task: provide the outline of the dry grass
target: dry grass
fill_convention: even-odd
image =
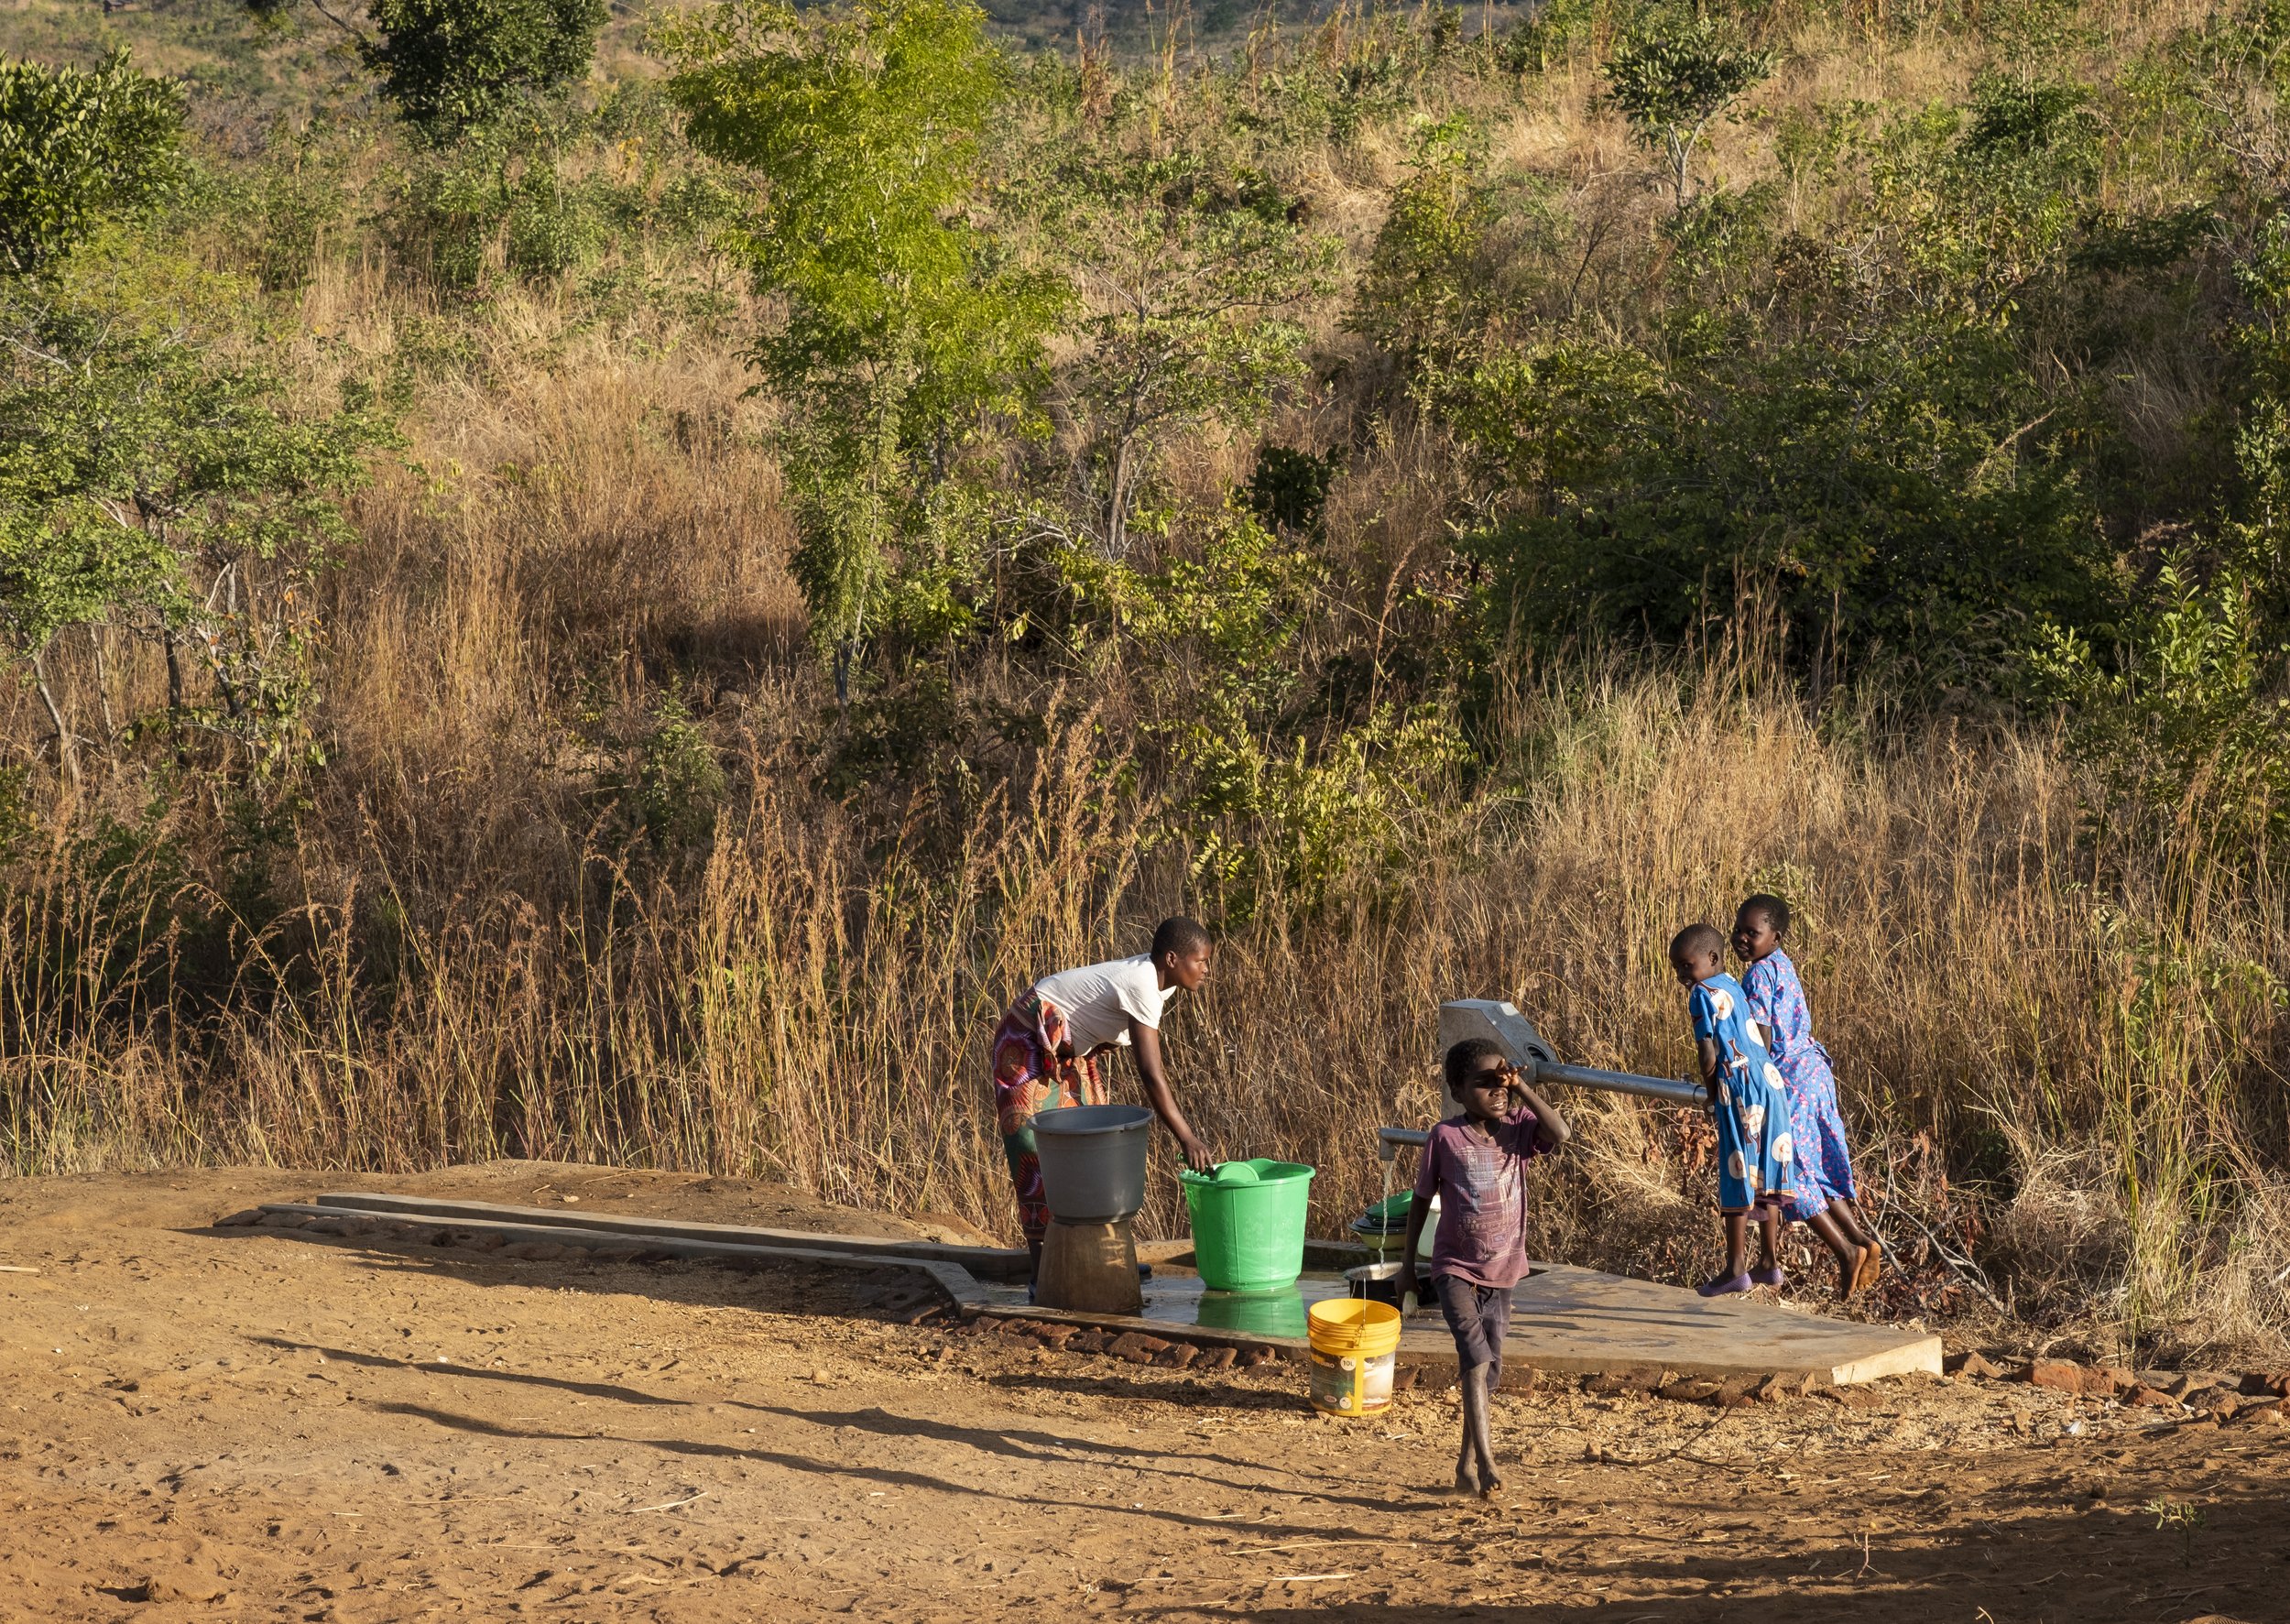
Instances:
[[[2048,739],[1923,728],[1871,745],[1852,715],[1823,717],[1720,660],[1699,683],[1656,673],[1532,687],[1512,705],[1516,791],[1477,805],[1402,887],[1361,888],[1310,925],[1260,928],[1223,943],[1215,984],[1172,1028],[1175,1074],[1205,1128],[1227,1151],[1292,1155],[1317,1164],[1320,1224],[1334,1229],[1376,1191],[1371,1128],[1430,1109],[1435,1006],[1456,995],[1512,998],[1570,1059],[1674,1075],[1688,1063],[1680,1001],[1661,950],[1680,922],[1723,917],[1748,888],[1778,885],[1805,910],[1796,950],[1840,1073],[1873,1205],[1914,1257],[1924,1224],[1995,1263],[2032,1320],[2095,1341],[2267,1343],[2285,1327],[2277,1054],[2266,1002],[2203,991],[2186,965],[2245,960],[2280,977],[2290,943],[2263,907],[2210,908],[2198,940],[2174,940],[2167,876],[2127,876],[2106,902],[2076,841],[2074,786]],[[953,1211],[999,1230],[1009,1215],[985,1087],[984,1041],[1001,1008],[1042,970],[1135,947],[1154,914],[1184,899],[1165,868],[1139,866],[1135,807],[1089,797],[1108,764],[1091,717],[1063,711],[1032,772],[936,873],[874,854],[759,732],[746,736],[752,799],[720,824],[703,871],[675,885],[575,851],[565,783],[537,755],[491,755],[487,734],[441,704],[379,759],[429,766],[383,823],[309,841],[311,997],[228,1010],[203,1063],[170,1053],[163,998],[103,1019],[61,1006],[8,1059],[13,1161],[24,1172],[184,1160],[398,1167],[512,1153],[781,1176],[845,1201]],[[1616,1267],[1679,1271],[1710,1244],[1695,1138],[1670,1112],[1584,1100],[1583,1150],[1551,1183],[1544,1244],[1553,1253]],[[350,925],[365,889],[412,896],[401,986],[386,1014],[358,975]],[[34,906],[73,896],[61,883],[23,891],[1,948],[21,1001]],[[1968,1204],[1946,1190],[1934,1145],[1990,1170],[2001,1197]],[[397,692],[442,680],[464,695],[487,685],[431,648],[443,678],[374,670]],[[400,631],[356,649],[376,666],[410,643]],[[1149,1221],[1177,1221],[1167,1182]]]
[[[23,856],[0,923],[0,1076],[9,1164],[25,1172],[200,1161],[397,1168],[509,1154],[781,1176],[840,1200],[950,1211],[1006,1232],[1012,1217],[988,1106],[984,1044],[998,1012],[1039,973],[1138,947],[1156,915],[1188,903],[1182,848],[1144,849],[1153,802],[1097,793],[1128,751],[1118,692],[1097,713],[1004,670],[968,675],[1048,716],[1047,743],[988,799],[951,851],[921,852],[818,788],[813,739],[829,710],[802,639],[766,422],[724,337],[644,317],[591,330],[547,295],[506,294],[477,356],[426,371],[404,458],[357,505],[364,547],[332,583],[327,719],[336,755],[275,877],[299,904],[279,922],[193,941],[158,922],[183,893],[227,918],[204,870],[170,871],[158,842],[106,889],[92,886],[73,842],[101,809],[133,819],[140,779],[40,787],[45,848]],[[1430,1111],[1436,1004],[1457,995],[1513,999],[1572,1060],[1675,1074],[1689,1058],[1681,997],[1661,956],[1671,932],[1759,888],[1783,889],[1803,910],[1795,951],[1840,1074],[1873,1207],[1912,1264],[1892,1309],[1972,1312],[1940,1248],[1981,1260],[2028,1330],[2145,1352],[2286,1345],[2290,1143],[2278,993],[2290,964],[2281,898],[2187,869],[2176,851],[2094,850],[2079,837],[2077,784],[2055,738],[1809,705],[1744,650],[1717,650],[1690,667],[1523,673],[1504,712],[1502,770],[1419,830],[1404,874],[1363,875],[1308,921],[1265,919],[1222,943],[1216,980],[1171,1030],[1179,1089],[1219,1146],[1312,1161],[1320,1226],[1336,1231],[1377,1189],[1371,1128]],[[1554,1256],[1674,1275],[1707,1260],[1709,1191],[1693,1124],[1630,1102],[1581,1101],[1581,1152],[1549,1171],[1542,1244]],[[707,719],[736,788],[703,851],[685,864],[653,862],[610,841],[595,718],[639,717],[672,680]],[[1440,542],[1441,448],[1383,441],[1357,455],[1329,505],[1329,555],[1353,564],[1349,611],[1373,624]],[[315,389],[351,362],[406,352],[435,314],[373,262],[330,263],[304,301],[298,372]],[[1769,102],[1953,93],[1969,69],[1920,34],[1875,53],[1845,24],[1808,23]],[[1520,165],[1580,180],[1635,162],[1583,72],[1519,114],[1497,147]],[[1361,243],[1405,144],[1387,136],[1322,169],[1331,218]],[[1227,440],[1179,448],[1174,485],[1212,500],[1243,466]],[[124,649],[102,697],[121,716],[151,708],[159,675]],[[1771,164],[1762,125],[1721,130],[1714,161],[1738,180]],[[219,845],[217,809],[190,797],[159,824],[188,851]],[[67,647],[58,675],[79,714],[100,709],[93,667]],[[0,720],[21,740],[40,730],[13,691]],[[1148,1222],[1181,1221],[1164,1177]]]

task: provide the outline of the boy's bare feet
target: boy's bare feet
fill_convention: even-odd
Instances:
[[[1467,1458],[1458,1464],[1455,1476],[1455,1489],[1457,1494],[1473,1495],[1483,1493],[1478,1476],[1476,1464]]]
[[[1882,1265],[1882,1248],[1881,1243],[1872,1237],[1863,1248],[1853,1276],[1850,1294],[1856,1294],[1873,1286],[1881,1276]]]
[[[1489,1475],[1483,1479],[1477,1491],[1479,1499],[1483,1501],[1492,1501],[1502,1490],[1502,1482],[1499,1477]]]

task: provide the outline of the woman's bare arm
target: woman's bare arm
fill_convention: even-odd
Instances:
[[[1158,1030],[1131,1019],[1129,1033],[1137,1064],[1149,1104],[1179,1143],[1191,1168],[1203,1173],[1212,1171],[1217,1160],[1195,1134],[1178,1107],[1165,1075]]]

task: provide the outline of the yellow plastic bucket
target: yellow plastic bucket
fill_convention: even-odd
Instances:
[[[1311,1398],[1314,1407],[1325,1414],[1352,1417],[1373,1414],[1390,1404],[1395,1357],[1401,1333],[1401,1313],[1390,1304],[1354,1299],[1334,1299],[1311,1304],[1306,1317],[1311,1353]]]

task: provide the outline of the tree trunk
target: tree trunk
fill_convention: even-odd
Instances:
[[[105,650],[107,627],[91,623],[88,629],[96,678],[97,695],[105,730],[106,752],[114,779],[118,776],[116,747],[120,733],[110,702],[109,692],[110,670]]]
[[[36,691],[49,714],[56,732],[59,762],[75,790],[81,786],[81,776],[74,738],[53,692],[45,665],[44,649],[32,655],[31,663]]]
[[[1107,530],[1107,550],[1110,561],[1120,561],[1126,555],[1126,492],[1129,443],[1125,436],[1116,446],[1110,480],[1109,506]]]

